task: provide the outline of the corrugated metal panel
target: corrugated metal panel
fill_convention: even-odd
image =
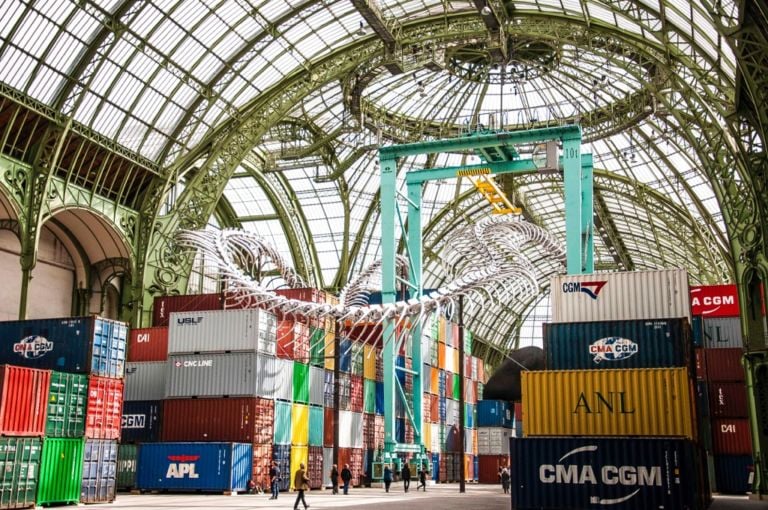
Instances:
[[[375,381],[364,379],[364,399],[363,412],[373,414],[375,413],[376,389],[376,385]]]
[[[154,361],[150,362],[130,362],[126,364],[125,375],[125,400],[133,401],[162,400],[165,396],[166,375],[168,371],[168,366],[166,361]]]
[[[688,279],[687,273],[683,268],[657,271],[610,273],[602,273],[586,275],[562,275],[551,278],[552,319],[554,323],[644,319],[651,318],[691,318]]]
[[[80,498],[81,503],[95,503],[110,502],[115,499],[116,491],[116,479],[118,448],[117,441],[105,440],[91,440],[85,442],[83,458],[82,480]]]
[[[748,417],[747,396],[747,391],[744,383],[733,383],[711,382],[709,385],[709,409],[710,413],[713,417],[744,418]]]
[[[512,505],[516,510],[591,508],[604,507],[645,510],[654,508],[699,510],[704,507],[704,492],[699,483],[699,467],[696,461],[694,445],[690,441],[662,439],[550,438],[511,439],[512,468],[511,473]]]
[[[265,362],[275,359],[252,353],[215,353],[211,354],[181,355],[169,355],[165,394],[166,398],[233,396],[257,396],[263,391],[261,396],[270,397],[269,391],[264,391],[273,374]]]
[[[749,420],[736,418],[712,419],[712,428],[713,450],[716,455],[752,455],[752,450],[751,437],[749,425]]]
[[[331,467],[334,464],[333,459],[333,448],[329,448],[325,447],[323,450],[323,463],[324,467],[323,472],[322,483],[324,487],[329,487],[333,485],[330,479],[330,475]]]
[[[696,432],[691,399],[692,391],[686,368],[665,369],[590,370],[584,371],[527,371],[522,373],[523,412],[526,436],[556,435],[599,435],[680,436],[696,439]]]
[[[51,375],[51,380],[48,398],[48,408],[45,435],[51,437],[80,437],[84,436],[85,418],[87,407],[88,380],[86,375],[65,373],[53,371]]]
[[[544,324],[543,331],[544,346],[547,368],[555,370],[586,369],[656,368],[689,366],[691,354],[690,328],[686,319],[662,319],[660,320],[642,320]]]
[[[479,455],[509,455],[509,438],[514,437],[512,429],[500,427],[483,427],[477,429],[477,443]]]
[[[309,406],[301,404],[293,404],[291,415],[291,426],[292,430],[291,435],[291,444],[294,446],[308,446],[309,438]]]
[[[324,409],[320,406],[311,405],[309,408],[309,446],[323,446],[324,424]]]
[[[272,446],[270,442],[267,444],[253,444],[253,455],[252,478],[257,487],[261,487],[264,492],[270,492],[270,480],[269,473],[272,461]]]
[[[739,317],[734,318],[704,318],[702,323],[704,347],[709,349],[714,348],[734,348],[743,349],[741,322]]]
[[[373,346],[366,345],[364,346],[363,359],[364,367],[363,374],[366,379],[371,380],[376,380],[376,361],[377,353]]]
[[[741,361],[743,354],[743,349],[727,348],[721,349],[704,349],[707,377],[709,381],[730,382],[737,382],[744,381],[745,377],[744,370]]]
[[[290,459],[291,445],[274,445],[272,452],[273,459],[277,464],[277,466],[280,471],[280,481],[278,485],[280,491],[287,491],[290,483],[291,474],[290,471]]]
[[[460,406],[458,401],[451,399],[446,399],[446,414],[445,423],[449,425],[459,425]]]
[[[325,369],[330,370],[334,370],[335,350],[335,333],[327,332],[324,337],[324,350],[325,356],[324,365]]]
[[[121,442],[125,443],[140,442],[154,442],[159,440],[160,436],[161,420],[162,408],[161,401],[136,401],[132,402],[124,402],[121,420]]]
[[[315,446],[309,446],[308,462],[306,468],[310,489],[318,489],[322,488],[324,467],[323,448]],[[328,469],[330,472],[330,465]]]
[[[322,368],[325,364],[325,345],[326,331],[319,329],[310,327],[309,345],[310,353],[310,364]]]
[[[717,487],[717,491],[723,494],[744,494],[752,489],[751,479],[753,475],[754,467],[753,459],[751,455],[732,456],[728,455],[719,455],[714,457],[714,468]]]
[[[476,407],[477,413],[477,427],[502,427],[511,428],[513,425],[513,419],[512,410],[509,402],[497,400],[479,400]]]
[[[478,474],[478,482],[482,484],[500,484],[499,474],[502,468],[510,466],[510,455],[486,455],[480,454],[478,458],[479,473]]]
[[[289,360],[275,359],[275,367],[276,371],[274,375],[274,398],[290,401],[293,396],[293,376],[294,362]]]
[[[131,329],[130,334],[127,351],[127,362],[163,361],[167,360],[168,350],[168,327],[154,327],[150,328]]]
[[[323,394],[324,396],[325,370],[322,368],[310,366],[309,373],[309,402],[310,404],[322,406],[324,403]]]
[[[279,445],[288,445],[291,443],[292,435],[292,406],[290,402],[282,401],[275,401],[275,409],[274,444]]]
[[[118,489],[131,490],[136,486],[136,476],[138,452],[138,446],[133,444],[120,444],[118,447],[118,455],[116,479],[116,485]]]
[[[696,407],[698,416],[704,417],[708,417],[710,415],[709,402],[709,391],[706,382],[702,381],[697,381],[695,386],[696,396]],[[700,432],[700,438],[702,435]]]
[[[0,508],[17,508],[34,507],[38,482],[38,477],[42,443],[39,438],[17,438],[1,437],[0,442],[0,464],[3,468],[0,472],[0,482],[2,489],[0,493]]]
[[[339,411],[339,446],[343,448],[362,448],[363,442],[363,417],[362,413],[343,411]]]
[[[137,484],[140,489],[147,490],[158,489],[220,491],[245,491],[251,476],[252,458],[252,445],[239,443],[146,443],[139,450],[138,463]]]
[[[120,439],[124,384],[122,380],[92,376],[89,378],[87,410],[85,421],[85,437],[93,439]]]
[[[41,505],[53,503],[78,503],[80,498],[81,478],[83,463],[83,457],[84,439],[45,438],[43,442],[36,504]]]
[[[185,295],[181,296],[161,296],[155,297],[153,305],[153,326],[157,327],[168,326],[171,313],[176,312],[194,311],[217,310],[222,310],[224,301],[222,295],[216,294]]]
[[[333,446],[334,442],[334,434],[335,414],[335,410],[331,408],[325,407],[324,410],[324,427],[323,425],[324,432],[323,441],[323,445],[327,447]]]
[[[49,389],[51,382],[51,371],[5,365],[0,365],[0,434],[18,436],[43,436],[46,430],[47,404]]]
[[[172,314],[169,327],[168,344],[168,354],[178,354],[200,352],[216,352],[229,351],[258,352],[274,355],[276,342],[276,317],[266,310],[251,309],[249,310],[225,310],[182,312]]]
[[[722,285],[690,286],[691,305],[692,315],[702,315],[708,317],[733,317],[739,315],[739,302],[737,286],[733,284]]]
[[[308,464],[309,447],[305,445],[303,446],[299,446],[291,445],[290,456],[290,490],[295,490],[294,477],[299,468],[299,464],[303,464],[305,467],[305,471]],[[305,473],[309,478],[309,473]]]
[[[164,423],[162,430],[162,442],[217,441],[252,443],[271,443],[273,439],[274,401],[266,399],[246,397],[240,398],[170,399],[163,402]]]
[[[695,358],[694,360],[695,366],[695,370],[696,378],[700,380],[706,380],[707,378],[706,363],[704,349],[702,348],[694,348],[694,354]]]
[[[310,382],[309,379],[309,366],[310,365],[298,362],[293,362],[293,395],[292,397],[294,402],[305,404],[309,403]]]
[[[692,335],[692,342],[694,346],[698,348],[703,346],[703,317],[693,314],[691,325]]]

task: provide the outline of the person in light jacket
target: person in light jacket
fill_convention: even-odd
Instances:
[[[303,504],[305,509],[309,508],[309,506],[306,502],[304,492],[309,489],[309,480],[305,473],[305,467],[303,463],[301,463],[299,469],[296,471],[294,479],[294,485],[295,489],[298,493],[294,506],[294,510],[298,510],[298,507],[300,500]]]

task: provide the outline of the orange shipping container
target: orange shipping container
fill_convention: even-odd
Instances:
[[[433,366],[430,375],[431,380],[430,387],[430,393],[433,395],[439,395],[439,369]]]
[[[438,368],[445,370],[446,358],[446,345],[442,342],[438,344]]]
[[[48,405],[47,405],[51,375],[51,371],[7,365],[1,365],[0,370],[0,434],[12,436],[41,436],[45,434]]]
[[[692,387],[687,368],[653,369],[541,371],[522,372],[523,414],[526,418],[524,432],[526,436],[566,436],[575,435],[598,436],[678,436],[696,440],[697,436],[692,404]]]
[[[364,367],[363,374],[365,379],[372,380],[376,381],[376,362],[378,355],[376,349],[372,346],[368,345],[364,345],[363,356],[363,361]]]

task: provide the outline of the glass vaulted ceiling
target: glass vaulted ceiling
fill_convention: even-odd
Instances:
[[[435,45],[435,59],[395,76],[378,67],[318,87],[260,141],[239,167],[224,194],[245,228],[255,230],[272,240],[288,259],[305,259],[316,285],[338,285],[380,256],[376,147],[385,144],[439,137],[478,127],[520,128],[572,121],[585,123],[586,149],[594,154],[596,174],[596,265],[608,269],[686,266],[697,281],[728,279],[727,240],[719,208],[696,155],[684,141],[685,117],[672,115],[669,104],[656,104],[654,87],[669,87],[669,97],[678,97],[702,78],[687,67],[702,68],[725,92],[735,81],[734,57],[713,24],[712,15],[700,0],[630,0],[618,1],[537,0],[504,2],[515,23],[568,19],[606,35],[600,45],[556,28],[509,39],[510,58],[493,62],[483,44],[488,35],[460,36]],[[247,114],[251,105],[281,87],[288,77],[306,70],[317,60],[338,51],[353,51],[379,40],[350,1],[96,1],[34,2],[7,0],[0,29],[0,81],[136,153],[169,167],[201,148],[218,129]],[[476,220],[490,213],[465,179],[429,183],[425,188],[425,287],[439,286],[447,278],[441,252],[446,234],[464,222]],[[562,187],[556,175],[526,175],[503,181],[529,218],[563,238]],[[481,19],[473,2],[436,0],[378,1],[381,16],[402,26],[446,23],[457,15],[478,23]],[[509,303],[494,324],[475,318],[478,336],[507,348],[535,303]],[[432,160],[419,156],[403,160],[400,174],[426,165],[449,166],[479,162],[470,154],[443,154]],[[648,64],[647,51],[668,55],[664,70]],[[737,11],[733,1],[718,2],[718,14],[726,18]],[[621,105],[641,104],[630,122],[613,122],[626,114]],[[543,260],[539,266],[543,282],[556,267]],[[355,80],[363,84],[355,95],[349,93]]]

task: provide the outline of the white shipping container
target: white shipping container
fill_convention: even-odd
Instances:
[[[165,398],[240,396],[275,398],[275,395],[285,395],[285,391],[276,391],[277,384],[284,384],[285,372],[292,378],[292,361],[289,368],[284,366],[284,360],[255,353],[210,353],[199,354],[170,355],[167,364]],[[292,391],[291,385],[287,388]]]
[[[588,275],[561,275],[551,278],[552,322],[559,323],[622,320],[663,319],[687,317],[691,321],[689,289],[687,272],[683,269],[671,269],[655,271],[611,273],[599,273]]]
[[[509,440],[513,435],[511,429],[500,427],[482,427],[477,429],[478,445],[478,455],[509,455]]]
[[[294,363],[292,360],[278,359],[275,359],[276,370],[274,380],[274,398],[289,401],[293,401],[293,369]]]
[[[441,425],[436,423],[432,423],[427,426],[431,426],[430,450],[433,452],[442,452],[441,443]]]
[[[347,411],[339,411],[339,447],[346,448],[363,448],[363,417],[362,413],[358,413]]]
[[[163,399],[165,395],[165,382],[167,371],[167,363],[164,361],[155,361],[151,362],[128,362],[125,366],[125,374],[124,401],[158,401]]]
[[[451,347],[446,346],[445,351],[445,366],[441,368],[447,371],[455,373],[454,371],[456,363],[456,359],[455,359],[458,355],[458,351]]]
[[[272,355],[276,354],[276,319],[274,315],[264,310],[256,309],[244,310],[220,310],[170,313],[168,339],[168,354],[216,352],[259,352]]]
[[[310,386],[310,404],[322,406],[324,405],[324,400],[325,370],[319,367],[310,366],[309,370]]]
[[[459,401],[454,400],[450,399],[446,399],[446,419],[445,423],[448,425],[459,425],[460,409],[460,405]]]
[[[333,448],[323,447],[323,487],[331,487],[332,483],[330,479],[330,474],[331,468],[333,464]],[[341,470],[339,468],[339,473]]]
[[[473,454],[473,440],[477,433],[476,429],[465,428],[464,442],[465,446],[464,453],[469,454]]]

